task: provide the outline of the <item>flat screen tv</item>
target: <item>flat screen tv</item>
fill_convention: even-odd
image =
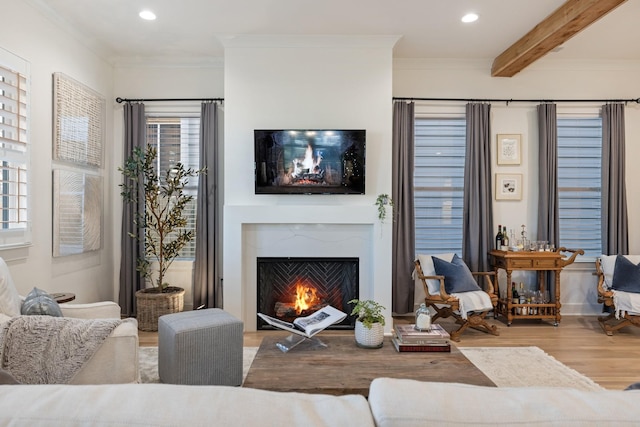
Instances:
[[[365,160],[366,130],[323,130],[281,129],[279,130],[254,130],[255,164],[255,194],[365,194]]]

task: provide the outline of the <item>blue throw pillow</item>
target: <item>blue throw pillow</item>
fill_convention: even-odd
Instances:
[[[620,291],[635,293],[640,293],[640,263],[637,265],[634,264],[625,257],[619,254],[616,258],[612,283],[612,289]]]
[[[21,315],[47,315],[57,317],[63,317],[59,304],[55,301],[53,297],[46,292],[34,287],[32,291],[28,294],[23,303],[21,309]]]
[[[462,259],[455,254],[451,262],[445,261],[436,257],[432,257],[436,275],[440,275],[445,277],[445,291],[448,293],[458,293],[472,291],[477,291],[481,289],[476,282],[471,272]]]

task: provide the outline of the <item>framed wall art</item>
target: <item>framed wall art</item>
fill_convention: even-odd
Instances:
[[[496,200],[521,200],[522,196],[522,174],[495,174],[495,196]]]
[[[100,94],[62,73],[53,73],[53,90],[54,94],[53,117],[54,144],[53,151],[54,159],[72,163],[83,166],[102,167],[106,109],[106,101]]]
[[[84,253],[101,249],[102,243],[102,211],[103,181],[101,176],[80,171],[60,169],[53,169],[53,257],[60,257]]]
[[[497,134],[497,165],[521,165],[521,134]]]

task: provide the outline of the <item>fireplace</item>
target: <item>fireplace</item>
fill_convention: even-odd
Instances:
[[[257,311],[291,323],[295,318],[309,315],[325,306],[330,305],[348,314],[352,311],[348,301],[358,298],[359,282],[359,258],[323,258],[257,257]],[[353,329],[355,324],[353,316],[348,316],[343,322],[333,325],[330,329]],[[272,328],[261,319],[257,317],[257,329],[269,329]]]

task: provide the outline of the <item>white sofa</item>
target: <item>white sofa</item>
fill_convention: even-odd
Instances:
[[[137,323],[135,319],[130,319],[116,327],[90,359],[73,377],[69,384],[102,384],[133,383],[139,381],[138,347],[139,343]],[[16,316],[20,316],[20,310],[23,298],[16,289],[5,261],[0,257],[0,327],[7,321]],[[94,303],[78,304],[68,303],[60,304],[60,308],[64,317],[87,319],[120,319],[121,308],[117,303],[108,301]],[[0,363],[0,369],[4,365]]]
[[[0,425],[23,426],[137,426],[301,426],[401,427],[448,426],[583,426],[637,426],[640,419],[640,391],[581,391],[564,388],[494,388],[450,383],[422,382],[410,380],[379,378],[371,383],[368,401],[361,395],[333,396],[318,394],[287,393],[223,386],[192,386],[155,384],[87,385],[0,385]]]

